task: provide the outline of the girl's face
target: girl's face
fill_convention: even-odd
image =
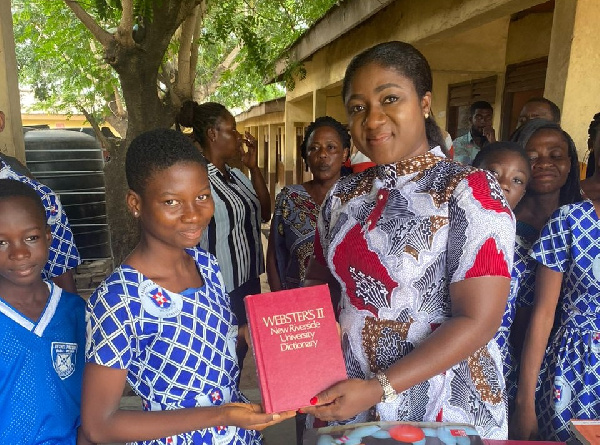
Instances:
[[[531,175],[531,168],[525,159],[517,153],[508,151],[499,151],[498,153],[488,158],[481,164],[481,168],[491,171],[497,179],[501,187],[511,209],[514,209],[525,193],[527,184]]]
[[[179,249],[184,248],[190,248],[198,244],[214,213],[214,202],[211,195],[209,179],[206,169],[200,164],[193,162],[187,163],[178,163],[164,170],[157,171],[151,174],[146,183],[145,189],[141,195],[130,190],[127,198],[128,204],[132,213],[138,212],[142,230],[142,236],[149,242],[156,242]]]
[[[15,286],[21,287],[33,285],[40,281],[41,272],[46,264],[51,240],[50,230],[41,212],[32,200],[26,197],[15,197],[0,199],[0,287]]]
[[[424,113],[430,113],[431,95],[428,91],[421,99],[417,94],[413,82],[393,69],[383,67],[374,62],[359,68],[350,84],[345,102],[352,138],[358,149],[377,164],[386,164],[393,163],[425,153],[429,150],[425,129]]]
[[[343,147],[342,141],[338,133],[334,128],[328,126],[324,126],[318,128],[312,132],[307,141],[307,159],[310,170],[315,178],[322,181],[326,181],[331,179],[335,180],[340,177],[341,168],[348,155],[348,149]]]
[[[537,194],[546,194],[559,192],[566,182],[568,178],[571,166],[571,160],[569,156],[568,143],[559,131],[552,129],[541,129],[535,133],[529,140],[525,148],[530,160],[532,170],[532,174],[528,189]]]

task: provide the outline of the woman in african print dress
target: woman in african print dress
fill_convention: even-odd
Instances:
[[[338,181],[322,204],[315,240],[315,257],[311,260],[305,284],[335,281],[341,289],[340,320],[343,350],[349,378],[316,395],[305,411],[325,421],[397,420],[463,422],[473,424],[483,437],[507,438],[507,425],[501,357],[493,338],[500,324],[509,292],[515,233],[514,217],[493,174],[445,159],[441,132],[430,115],[432,80],[430,67],[420,52],[405,42],[390,42],[377,45],[356,56],[347,68],[342,91],[353,141],[377,166]]]
[[[320,206],[328,191],[340,177],[341,168],[349,154],[350,144],[350,137],[346,128],[335,119],[327,116],[318,118],[307,127],[301,149],[302,157],[314,178],[304,183],[287,186],[277,195],[274,214],[272,220],[267,253],[267,274],[271,291],[298,288],[304,279],[308,262],[313,253],[314,235]]]
[[[600,195],[589,188],[585,200],[560,207],[551,216],[531,250],[531,257],[539,263],[536,274],[533,309],[523,348],[515,417],[515,437],[524,439],[537,437],[548,440],[570,441],[573,437],[569,425],[569,419],[600,419],[600,319],[598,315],[600,303]],[[554,147],[573,145],[571,138],[563,131],[559,140],[547,145]],[[595,160],[600,152],[600,133],[593,141]],[[549,138],[551,134],[547,132],[544,137]]]

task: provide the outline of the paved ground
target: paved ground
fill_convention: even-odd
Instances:
[[[293,445],[296,443],[295,428],[295,419],[293,418],[285,421],[268,429],[263,432],[265,445]],[[260,399],[255,363],[250,350],[244,362],[240,385],[241,390],[251,401],[259,403]],[[121,407],[127,409],[141,409],[141,405],[139,397],[129,395],[122,398]],[[265,273],[261,277],[262,289],[264,293],[269,291]],[[263,244],[265,254],[266,252],[266,238],[264,234],[268,229],[268,225],[263,225]],[[120,444],[109,444],[112,445],[122,445]]]

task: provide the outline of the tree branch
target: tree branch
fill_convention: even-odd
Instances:
[[[131,47],[135,45],[133,38],[133,0],[121,0],[122,8],[122,13],[120,22],[117,31],[121,44],[127,47]]]
[[[64,0],[66,5],[72,10],[75,15],[84,25],[101,44],[105,47],[109,45],[113,37],[110,33],[106,31],[96,23],[92,16],[87,13],[80,5],[78,1],[74,0]]]
[[[90,113],[80,104],[78,104],[77,107],[84,115],[94,130],[96,136],[100,143],[103,148],[108,148],[108,141],[106,137],[102,133],[98,123],[94,116]]]

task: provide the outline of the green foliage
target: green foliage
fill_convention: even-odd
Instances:
[[[288,75],[283,83],[266,85],[265,80],[275,78],[274,64],[280,56],[302,33],[334,4],[337,0],[209,0],[207,13],[202,26],[199,42],[196,88],[200,91],[213,91],[207,99],[216,100],[231,108],[242,109],[255,102],[268,100],[285,94],[285,86],[292,87]],[[112,98],[114,87],[120,88],[116,72],[103,60],[103,49],[61,0],[12,0],[12,4],[20,82],[34,88],[39,108],[60,112],[82,106],[98,115],[108,112],[107,105]],[[122,10],[121,0],[90,0],[80,3],[105,30],[114,30],[118,25]],[[134,11],[137,21],[151,22],[154,18],[154,9],[166,0],[134,0]],[[180,43],[173,40],[165,55],[165,65],[177,66],[175,60]],[[232,66],[224,70],[221,66],[223,61],[236,47],[242,47]],[[296,75],[302,75],[302,65],[292,65],[289,70]]]
[[[77,112],[82,107],[100,118],[106,115],[108,102],[114,86],[118,86],[118,80],[113,70],[103,62],[102,48],[92,40],[91,36],[75,16],[65,7],[64,2],[53,0],[46,1],[12,0],[12,7],[20,87],[32,87],[36,101],[34,108],[48,112],[66,113]]]

